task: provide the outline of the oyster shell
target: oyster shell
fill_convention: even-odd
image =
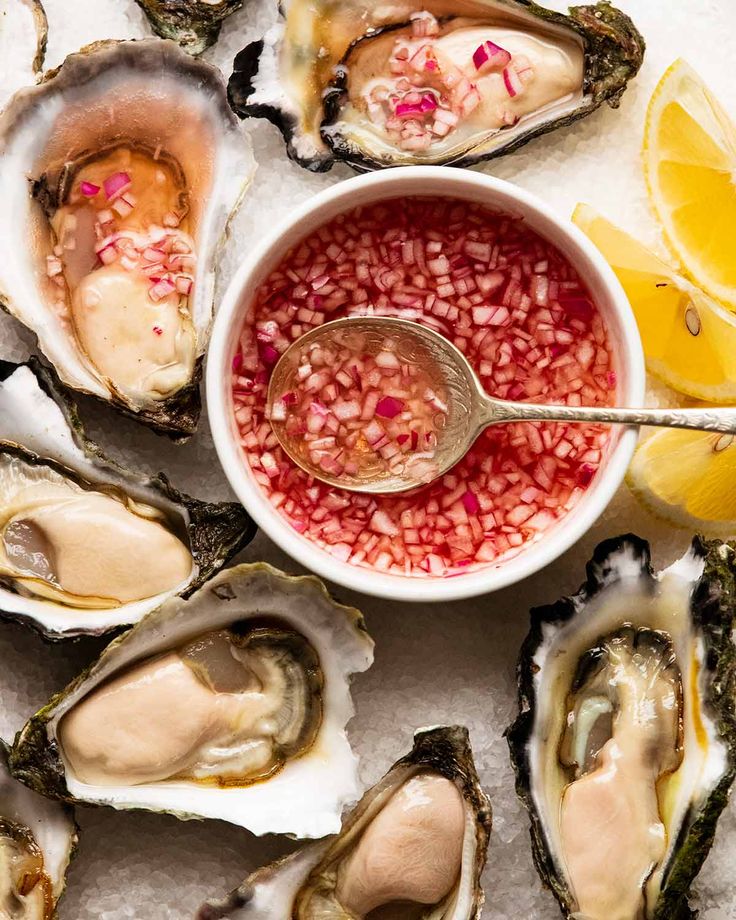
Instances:
[[[217,41],[223,21],[242,6],[243,0],[135,0],[144,11],[157,35],[177,41],[189,54],[198,55]]]
[[[0,109],[4,106],[8,99],[20,88],[36,81],[37,75],[43,64],[47,38],[47,21],[45,12],[40,0],[0,0]]]
[[[590,920],[670,920],[693,916],[687,904],[688,891],[710,848],[719,814],[725,805],[736,770],[736,721],[734,717],[736,654],[731,639],[734,610],[734,546],[695,539],[688,554],[656,576],[651,569],[649,544],[631,535],[600,544],[588,566],[588,579],[578,594],[532,612],[532,629],[521,651],[518,670],[520,714],[508,734],[519,794],[530,813],[534,858],[542,879],[554,892],[566,917]]]
[[[566,16],[525,0],[429,0],[421,5],[401,0],[377,6],[364,0],[290,0],[281,6],[281,19],[262,40],[249,45],[237,55],[227,90],[232,106],[240,116],[265,117],[281,128],[290,157],[309,170],[323,171],[341,159],[360,171],[407,164],[468,165],[507,153],[537,136],[584,117],[606,102],[615,107],[643,60],[645,42],[629,18],[606,2],[572,8]]]
[[[86,634],[98,634],[137,621],[172,594],[192,592],[254,536],[256,526],[238,503],[206,504],[177,492],[163,476],[149,478],[128,472],[113,464],[86,438],[73,408],[56,390],[53,378],[35,362],[19,366],[0,361],[0,616],[29,624],[53,639]]]
[[[0,197],[6,204],[0,215],[0,238],[5,254],[0,270],[0,303],[37,335],[40,347],[66,386],[96,396],[148,425],[176,437],[193,433],[201,409],[198,382],[213,315],[217,258],[229,215],[239,202],[252,171],[252,158],[237,121],[228,107],[218,70],[189,56],[173,43],[151,38],[142,41],[100,42],[72,55],[38,86],[19,91],[0,117]]]
[[[396,762],[380,782],[371,788],[347,817],[339,835],[311,845],[253,874],[224,900],[206,902],[199,911],[197,920],[268,920],[378,917],[444,920],[468,920],[480,918],[484,897],[480,883],[491,826],[491,808],[477,777],[467,730],[459,726],[424,729],[415,734],[413,750]]]
[[[7,760],[9,748],[0,739],[0,916],[14,920],[52,920],[56,915],[56,905],[64,890],[66,871],[77,844],[77,831],[69,808],[38,795],[13,779],[9,772]]]
[[[342,805],[357,796],[356,760],[345,737],[345,726],[353,713],[348,677],[372,664],[373,645],[358,611],[335,603],[315,577],[290,577],[262,563],[223,570],[187,600],[173,597],[106,648],[92,666],[38,712],[18,735],[11,758],[13,774],[36,790],[63,800],[172,813],[183,818],[218,818],[247,828],[256,834],[283,833],[315,838],[338,830]]]

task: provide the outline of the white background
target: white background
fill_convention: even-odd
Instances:
[[[522,585],[471,602],[414,606],[373,600],[338,589],[337,596],[363,609],[376,644],[376,666],[353,685],[357,713],[349,727],[350,739],[361,757],[361,776],[366,784],[374,782],[409,745],[415,727],[457,720],[469,727],[481,778],[494,803],[495,819],[485,883],[487,898],[484,919],[552,920],[560,916],[553,898],[542,889],[532,865],[526,817],[516,800],[503,731],[515,714],[514,666],[518,648],[527,628],[528,609],[576,589],[583,576],[584,563],[598,540],[630,529],[652,540],[657,563],[668,564],[687,544],[691,535],[666,528],[641,511],[624,488],[596,527],[564,557]],[[677,56],[684,56],[697,68],[736,118],[736,7],[731,0],[619,0],[648,40],[645,66],[616,112],[606,108],[574,127],[539,140],[485,169],[534,191],[567,217],[578,200],[588,201],[642,239],[659,247],[659,234],[646,206],[639,156],[646,102],[660,75]],[[294,847],[288,840],[255,837],[221,822],[180,822],[171,817],[80,808],[81,842],[60,910],[61,920],[157,920],[190,916],[205,896],[222,895],[253,868]],[[102,646],[94,641],[50,646],[20,627],[0,624],[0,735],[9,739],[29,715],[80,670]],[[132,468],[169,472],[175,484],[202,498],[226,499],[230,492],[220,471],[205,422],[191,442],[180,448],[96,406],[82,407],[91,435]],[[278,132],[263,121],[248,127],[261,168],[237,220],[227,256],[228,274],[242,253],[297,202],[351,173],[343,168],[315,177],[287,161]],[[45,0],[50,27],[47,66],[57,66],[66,54],[97,38],[147,36],[148,24],[133,0]],[[736,920],[736,888],[733,871],[736,848],[736,815],[733,808],[722,816],[716,845],[698,881],[695,900],[703,920]],[[229,74],[233,55],[272,21],[276,0],[246,0],[246,7],[227,22],[218,45],[205,55]],[[0,358],[24,359],[32,339],[4,315],[0,319]],[[293,572],[298,568],[265,538],[257,537],[242,559],[265,559]],[[669,394],[653,387],[650,401],[670,400]]]

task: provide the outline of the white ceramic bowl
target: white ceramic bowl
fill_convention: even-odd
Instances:
[[[608,504],[621,483],[635,446],[637,432],[632,429],[613,431],[607,459],[576,507],[547,533],[510,560],[447,578],[393,575],[339,561],[296,532],[272,506],[251,473],[238,445],[230,387],[231,367],[241,327],[254,292],[292,246],[330,219],[359,205],[401,196],[428,195],[470,200],[525,218],[529,225],[561,250],[579,271],[609,326],[617,367],[617,397],[620,405],[642,405],[645,391],[645,374],[640,338],[627,297],[614,274],[594,245],[571,222],[561,219],[539,199],[512,184],[475,172],[449,168],[416,166],[390,169],[342,181],[299,207],[243,261],[220,304],[210,342],[207,373],[207,403],[214,440],[222,466],[236,494],[260,527],[284,550],[309,569],[334,582],[365,593],[405,601],[444,601],[480,595],[515,583],[545,566],[564,552],[588,530]]]

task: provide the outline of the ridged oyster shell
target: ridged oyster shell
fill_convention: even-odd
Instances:
[[[733,545],[695,539],[689,553],[660,574],[652,572],[649,544],[631,534],[599,544],[587,568],[587,579],[578,594],[532,611],[532,628],[522,648],[518,667],[520,715],[507,733],[520,796],[529,811],[534,859],[543,881],[552,889],[565,917],[608,920],[677,920],[693,916],[686,897],[710,847],[736,771],[736,722],[734,715],[736,656],[731,636],[735,607]]]
[[[208,504],[177,492],[163,475],[151,479],[122,469],[104,457],[99,448],[86,438],[73,404],[60,393],[51,374],[33,360],[28,366],[0,362],[0,467],[3,471],[2,511],[21,521],[27,519],[14,508],[13,489],[17,471],[41,484],[53,479],[57,487],[66,480],[74,484],[75,490],[82,486],[81,495],[115,496],[156,511],[191,553],[191,569],[183,582],[158,595],[113,606],[73,605],[38,594],[30,583],[22,584],[2,572],[3,550],[0,546],[0,616],[33,626],[51,640],[87,634],[99,634],[137,621],[173,593],[191,593],[252,538],[257,528],[238,503]],[[92,534],[86,531],[80,535],[92,562],[97,562]],[[6,523],[0,513],[0,544],[6,547]],[[61,503],[59,516],[62,523],[72,506]],[[32,516],[44,513],[36,498]],[[33,498],[35,486],[26,482],[27,494]],[[133,585],[140,579],[141,571],[130,574]]]
[[[345,736],[345,726],[354,713],[349,684],[351,674],[366,670],[373,660],[373,643],[357,610],[339,605],[330,598],[323,584],[315,577],[290,577],[263,563],[225,569],[187,599],[172,598],[107,647],[89,668],[33,716],[16,738],[11,759],[12,773],[38,792],[68,801],[169,813],[182,818],[217,818],[242,826],[256,834],[283,833],[317,838],[339,830],[342,805],[358,797],[356,759]],[[242,779],[223,768],[198,773],[204,753],[215,751],[210,765],[218,766],[226,757],[248,755],[250,741],[268,744],[280,717],[279,710],[264,714],[264,721],[245,727],[238,710],[232,723],[228,714],[242,691],[213,687],[204,709],[214,717],[199,736],[194,706],[202,708],[203,686],[182,674],[182,649],[195,675],[213,675],[201,663],[199,652],[211,637],[226,632],[247,638],[265,625],[308,645],[319,664],[307,682],[322,714],[305,750],[275,764],[271,773]],[[140,777],[161,766],[160,750],[177,759],[177,770],[169,777],[150,780]],[[161,660],[172,676],[154,680],[151,694],[139,679]],[[264,680],[252,699],[243,697],[246,717],[256,704],[260,706],[271,684]],[[94,782],[83,782],[76,774],[69,757],[86,769],[91,765],[98,772]],[[103,715],[94,734],[77,733],[79,715],[92,724],[100,711]],[[109,707],[105,692],[111,681],[122,694],[120,706]],[[115,779],[122,768],[132,771],[129,783]],[[111,782],[100,782],[101,772],[113,770]],[[223,721],[218,707],[225,702]]]
[[[262,39],[247,46],[236,58],[228,89],[231,105],[243,117],[265,117],[282,131],[290,157],[309,170],[322,171],[343,160],[359,171],[397,165],[422,164],[469,165],[510,152],[533,138],[584,117],[606,102],[615,107],[643,60],[645,42],[629,18],[607,2],[572,8],[567,15],[550,11],[528,0],[435,0],[413,5],[402,0],[379,6],[360,0],[290,0],[280,6],[280,20]],[[421,152],[403,149],[377,131],[369,115],[349,103],[352,68],[357,76],[383,74],[387,62],[370,53],[373,46],[409,28],[412,16],[430,12],[445,29],[458,19],[463,28],[487,26],[489,32],[500,23],[520,35],[539,35],[543,43],[570,42],[583,58],[579,88],[512,124],[464,135],[454,131]],[[469,61],[477,41],[467,48]]]
[[[480,883],[491,827],[491,808],[477,777],[467,730],[460,726],[443,726],[417,731],[412,750],[396,762],[378,783],[369,790],[345,819],[339,835],[311,845],[252,874],[223,901],[208,901],[199,911],[197,920],[281,920],[355,916],[356,908],[341,904],[335,893],[342,880],[354,898],[365,899],[366,895],[380,904],[385,897],[400,901],[413,917],[437,920],[474,920],[480,918],[484,897]],[[452,825],[452,803],[446,801],[444,784],[450,782],[460,794],[465,818],[459,876],[449,892],[442,895],[439,904],[429,892],[438,882],[452,850],[448,842],[436,836]],[[438,784],[434,823],[430,820],[432,797],[420,784],[428,778]],[[364,853],[357,852],[369,829],[375,831]],[[390,810],[404,789],[407,797],[398,805],[407,813]],[[407,903],[409,892],[418,895],[425,910],[415,901]],[[421,846],[430,847],[433,859],[422,855]],[[353,879],[340,877],[343,864]],[[346,861],[357,854],[352,866]]]
[[[58,70],[46,74],[40,85],[19,91],[0,117],[0,196],[5,204],[0,215],[0,238],[5,256],[0,267],[0,304],[36,334],[40,346],[65,386],[91,394],[156,429],[178,438],[194,432],[201,407],[199,380],[213,316],[218,256],[230,215],[239,202],[253,172],[253,159],[242,132],[228,105],[218,70],[185,54],[175,43],[151,38],[140,41],[99,42],[69,56]],[[193,283],[187,294],[175,291],[151,304],[144,294],[131,303],[119,294],[120,305],[97,293],[96,307],[75,301],[84,279],[99,278],[124,264],[123,256],[110,265],[88,249],[87,210],[71,215],[80,236],[67,254],[65,238],[52,235],[52,217],[80,193],[74,177],[104,156],[113,156],[116,151],[133,151],[152,164],[158,157],[182,191],[186,235],[194,249]],[[144,248],[148,230],[172,234],[178,231],[156,224],[169,216],[147,215],[146,199],[154,185],[148,182],[137,194],[136,209],[146,232],[128,234]],[[137,268],[126,277],[146,289]],[[158,326],[153,318],[166,306],[168,312]],[[117,200],[107,210],[113,221],[125,221],[113,211]],[[73,258],[81,262],[73,280],[70,265]],[[113,360],[125,347],[131,360]]]

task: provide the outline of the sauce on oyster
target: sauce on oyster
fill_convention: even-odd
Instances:
[[[169,528],[160,511],[114,490],[98,491],[79,483],[56,468],[43,463],[33,464],[9,452],[0,456],[0,580],[8,581],[21,592],[75,607],[109,608],[144,599],[175,589],[190,577],[193,562],[190,550]]]
[[[547,36],[492,23],[456,18],[441,23],[427,11],[412,14],[410,27],[397,30],[389,29],[357,44],[347,60],[347,101],[340,113],[341,131],[351,124],[370,125],[387,144],[405,151],[424,152],[435,146],[479,144],[488,133],[517,125],[522,119],[581,93],[583,84],[583,49],[575,39],[551,41]]]
[[[0,817],[0,918],[11,920],[49,920],[53,915],[54,902],[51,881],[45,871],[43,854],[29,829]]]
[[[184,177],[177,164],[158,150],[151,151],[122,144],[76,163],[62,186],[61,199],[49,219],[54,242],[53,255],[47,256],[47,275],[57,290],[56,310],[67,319],[85,358],[118,390],[138,399],[163,399],[182,388],[192,378],[196,353],[196,335],[188,305],[194,277],[195,247],[188,226],[189,201]]]
[[[591,920],[632,920],[646,915],[646,881],[664,860],[670,843],[662,816],[664,807],[659,788],[660,778],[677,770],[683,760],[682,679],[670,638],[661,632],[626,627],[607,637],[581,659],[569,698],[567,720],[560,750],[560,762],[568,769],[571,779],[562,796],[560,822],[563,855],[580,914]]]
[[[177,779],[239,786],[266,778],[313,745],[322,720],[322,674],[316,652],[305,638],[282,625],[249,621],[244,629],[218,630],[201,635],[180,648],[138,663],[89,693],[62,718],[59,728],[60,745],[78,780],[101,786],[148,783]]]

